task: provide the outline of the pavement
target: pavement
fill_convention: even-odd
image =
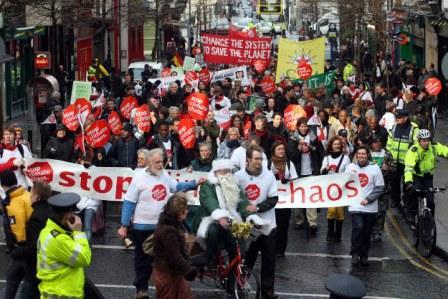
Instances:
[[[437,193],[435,196],[435,201],[436,207],[435,212],[435,220],[437,227],[437,241],[438,253],[444,256],[448,261],[448,191],[443,193]],[[439,157],[434,179],[434,187],[445,187],[448,183],[448,160],[441,157]],[[439,115],[439,121],[435,136],[435,140],[443,144],[448,145],[448,114]]]

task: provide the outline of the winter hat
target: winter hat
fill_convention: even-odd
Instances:
[[[234,167],[232,162],[228,159],[217,159],[219,160],[214,160],[212,164],[212,171],[214,172],[220,170],[226,170],[224,169],[232,170]]]
[[[133,127],[130,123],[126,123],[123,127],[123,130],[127,131],[131,133],[133,133]]]
[[[2,186],[7,187],[12,187],[17,185],[18,184],[16,176],[12,170],[6,170],[0,173],[0,181]]]
[[[370,109],[366,111],[365,117],[367,118],[372,117],[376,117],[376,111],[374,109]]]
[[[58,124],[56,127],[56,132],[60,131],[61,130],[66,131],[66,127],[62,124]]]

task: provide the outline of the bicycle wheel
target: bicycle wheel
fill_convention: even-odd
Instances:
[[[241,270],[240,275],[237,279],[235,291],[235,297],[238,299],[259,299],[261,290],[260,281],[258,275],[250,270],[242,267]]]
[[[433,216],[429,210],[425,210],[422,215],[418,220],[418,251],[423,257],[428,258],[431,256],[435,248],[437,235],[436,226]]]

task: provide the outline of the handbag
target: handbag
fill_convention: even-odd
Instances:
[[[142,244],[142,248],[145,254],[149,255],[150,256],[154,256],[154,235],[152,232],[152,234],[148,236]]]

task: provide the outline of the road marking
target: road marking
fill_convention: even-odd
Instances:
[[[388,213],[388,218],[391,220],[392,224],[398,233],[401,239],[405,244],[412,252],[413,253],[418,256],[419,259],[429,266],[445,275],[445,276],[448,275],[448,271],[437,266],[431,262],[431,261],[424,257],[420,255],[413,245],[410,242],[402,230],[400,224],[397,222],[396,217]],[[448,279],[448,277],[445,278]]]
[[[331,258],[334,259],[351,259],[351,255],[340,255],[321,253],[310,253],[290,252],[286,252],[285,255],[288,256],[311,257]],[[127,248],[121,245],[104,245],[95,244],[91,247],[96,249],[100,249],[123,250],[132,250],[135,248],[133,247]],[[379,257],[369,257],[369,260],[382,262],[383,261],[402,261],[407,260],[403,258]],[[0,246],[6,246],[6,243],[2,242],[0,242]]]
[[[412,257],[403,247],[399,245],[392,235],[389,226],[389,225],[386,221],[385,226],[385,230],[391,237],[389,238],[392,243],[402,255],[408,258],[409,262],[416,267],[429,273],[443,280],[447,281],[448,279],[447,277],[434,271],[423,265]]]

